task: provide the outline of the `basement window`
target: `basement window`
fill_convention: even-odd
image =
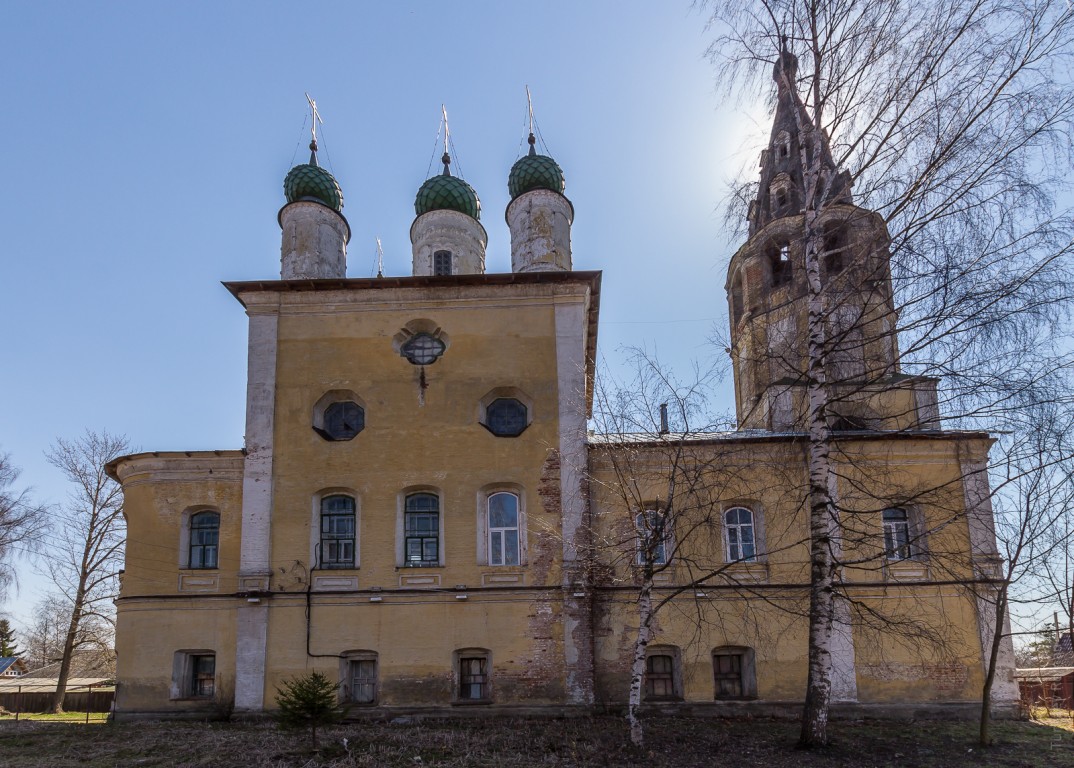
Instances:
[[[215,652],[210,650],[188,650],[174,653],[171,692],[171,699],[212,699],[215,694]]]
[[[670,701],[681,700],[682,696],[681,677],[678,648],[667,646],[651,646],[646,650],[645,669],[643,685],[644,698],[648,701]]]
[[[482,649],[466,649],[455,652],[458,687],[457,692],[456,703],[466,704],[491,703],[490,669],[491,665],[490,651]]]

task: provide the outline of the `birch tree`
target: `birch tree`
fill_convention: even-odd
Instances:
[[[0,598],[5,596],[8,588],[16,582],[16,574],[12,561],[21,554],[32,553],[37,544],[47,531],[47,517],[44,508],[32,502],[28,490],[15,488],[20,472],[13,464],[8,454],[0,453]]]
[[[723,597],[729,590],[747,595],[752,586],[735,582],[734,568],[753,556],[752,550],[736,560],[723,556],[723,501],[762,479],[770,484],[785,468],[773,465],[767,474],[756,472],[765,459],[756,452],[726,437],[733,436],[731,419],[710,413],[707,401],[716,379],[714,371],[699,372],[687,383],[678,379],[649,354],[635,353],[631,381],[614,384],[605,369],[595,389],[587,482],[590,490],[593,520],[587,532],[590,579],[599,594],[598,610],[612,612],[618,599],[629,605],[626,627],[636,622],[631,638],[627,716],[632,744],[644,744],[643,710],[649,649],[659,617],[673,612],[696,632],[732,619],[721,615],[721,600],[708,600],[706,590],[720,589]],[[773,523],[768,535],[773,548],[795,545]]]
[[[800,739],[801,746],[826,745],[831,686],[831,638],[838,605],[847,596],[841,584],[845,511],[840,504],[831,425],[848,382],[831,380],[833,352],[853,328],[833,322],[839,309],[824,281],[825,216],[829,209],[848,202],[851,189],[856,207],[881,214],[890,235],[891,302],[885,331],[903,342],[898,364],[909,373],[942,378],[941,400],[945,416],[961,427],[1001,428],[1022,405],[1050,397],[1063,385],[1068,362],[1050,334],[1064,320],[1071,297],[1071,215],[1054,205],[1069,168],[1074,92],[1069,70],[1074,38],[1074,13],[1066,2],[1037,0],[1016,4],[991,0],[943,0],[927,4],[893,0],[870,3],[841,0],[758,0],[744,3],[709,2],[716,39],[710,50],[728,90],[753,99],[771,72],[779,93],[794,101],[794,134],[802,171],[797,239],[805,272],[807,317],[804,377],[808,403],[805,421],[809,444],[810,598],[809,671]],[[743,204],[755,197],[756,185],[744,184],[732,196],[733,217],[745,222]],[[859,391],[892,372],[883,370],[857,377]],[[870,290],[868,279],[857,290]]]
[[[58,439],[46,455],[49,462],[63,473],[72,486],[67,503],[63,506],[53,548],[46,561],[48,574],[61,595],[66,608],[61,665],[51,707],[52,712],[62,712],[64,699],[73,656],[88,622],[114,624],[112,602],[118,591],[118,573],[122,563],[125,534],[121,486],[105,474],[105,465],[111,460],[131,450],[127,438],[103,432],[88,432],[75,440]]]

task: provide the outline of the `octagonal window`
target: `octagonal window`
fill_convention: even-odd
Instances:
[[[518,436],[524,431],[528,424],[528,410],[525,404],[514,398],[497,398],[487,405],[485,412],[485,427],[496,436]]]
[[[353,438],[364,429],[364,408],[352,401],[342,401],[329,404],[324,411],[323,434],[331,440],[349,440]]]

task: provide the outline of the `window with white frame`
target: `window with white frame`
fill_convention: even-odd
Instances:
[[[647,509],[637,514],[635,518],[635,524],[637,532],[637,564],[666,565],[669,561],[670,525],[667,512],[656,509]]]
[[[355,501],[353,497],[342,495],[330,495],[321,499],[321,523],[320,568],[353,568],[355,564],[356,538],[356,526]]]
[[[910,518],[906,509],[898,507],[884,509],[882,515],[884,534],[885,557],[889,560],[906,560],[912,557],[910,529]]]
[[[520,519],[519,498],[516,494],[508,492],[491,493],[487,498],[488,562],[489,566],[519,565],[521,561],[520,548]]]
[[[343,698],[350,703],[361,705],[375,705],[378,700],[378,681],[377,656],[374,652],[349,653],[345,658],[345,676],[343,686]]]
[[[404,505],[404,564],[411,567],[432,566],[439,565],[439,528],[440,520],[439,497],[431,493],[415,493],[407,496]]]
[[[456,699],[457,703],[486,703],[491,701],[490,653],[483,649],[466,649],[455,652],[458,685]]]
[[[189,547],[188,567],[192,569],[216,569],[218,565],[218,556],[220,517],[219,513],[212,511],[201,511],[190,516]]]
[[[753,512],[749,508],[736,506],[725,511],[724,515],[727,561],[732,562],[740,561],[751,562],[756,561],[755,529]]]

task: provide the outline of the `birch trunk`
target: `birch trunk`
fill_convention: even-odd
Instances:
[[[820,211],[829,191],[824,188],[831,181],[822,174],[823,135],[821,130],[822,118],[818,108],[811,120],[807,122],[790,73],[783,69],[783,85],[792,95],[803,170],[803,257],[807,286],[807,386],[808,408],[806,422],[808,434],[810,562],[810,595],[807,686],[799,742],[800,747],[825,746],[828,742],[827,728],[832,684],[832,633],[835,609],[835,582],[839,544],[839,521],[836,503],[836,479],[831,460],[831,431],[828,422],[828,407],[831,399],[827,367],[827,332],[828,310],[821,280],[820,257],[821,248]],[[814,22],[811,26],[814,71],[820,71],[820,48]],[[821,105],[818,77],[813,79],[813,105]]]
[[[643,582],[638,596],[639,628],[635,643],[631,672],[631,680],[628,701],[627,721],[629,725],[631,742],[636,746],[642,746],[644,742],[644,731],[639,715],[645,671],[646,657],[646,648],[652,636],[653,606],[652,602],[653,580],[652,567],[647,565],[644,569]]]

